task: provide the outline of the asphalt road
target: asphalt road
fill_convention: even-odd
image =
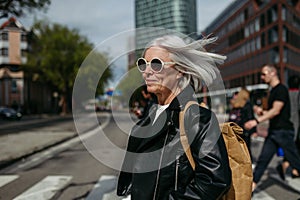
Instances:
[[[105,124],[104,130],[96,129],[83,133],[79,136],[27,157],[2,170],[0,174],[0,199],[34,199],[32,195],[36,195],[38,200],[55,199],[65,200],[70,199],[86,199],[90,200],[99,199],[107,200],[120,199],[115,196],[116,178],[118,174],[118,169],[122,161],[123,152],[117,150],[124,149],[130,128],[133,124],[133,122],[126,112],[114,112],[110,120],[105,122],[104,118],[99,120],[99,124]],[[252,199],[257,200],[263,199],[266,200],[280,199],[289,200],[297,200],[300,196],[300,180],[292,182],[284,182],[279,179],[274,167],[282,158],[275,156],[272,161]],[[51,130],[58,133],[62,130],[74,131],[74,122],[71,120],[64,121],[60,120],[51,122],[48,120],[47,124],[33,129],[42,133],[46,130]],[[252,140],[252,151],[255,161],[260,151],[264,139],[259,137]],[[90,120],[85,117],[81,123],[86,128],[88,128]],[[34,130],[29,128],[25,132],[28,134]],[[22,135],[22,131],[17,134]]]

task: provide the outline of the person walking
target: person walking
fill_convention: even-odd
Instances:
[[[173,35],[168,35],[155,39],[147,45],[142,57],[137,60],[137,66],[147,84],[147,91],[156,95],[158,104],[151,107],[146,117],[142,119],[132,128],[129,138],[126,152],[121,171],[118,178],[117,195],[122,196],[131,195],[132,200],[202,199],[209,200],[219,199],[231,187],[231,171],[225,144],[221,134],[218,121],[214,113],[208,109],[197,105],[190,106],[185,113],[184,120],[190,148],[195,164],[195,170],[191,165],[180,141],[179,116],[180,111],[184,109],[188,101],[196,101],[195,92],[200,90],[202,81],[208,85],[212,83],[219,72],[214,63],[222,63],[225,57],[217,54],[205,52],[203,46],[216,40],[215,38],[203,39],[187,44],[180,37]]]
[[[255,119],[249,121],[245,123],[245,128],[249,130],[255,126],[259,123],[264,121],[269,120],[269,125],[268,134],[264,142],[263,147],[254,170],[253,183],[252,190],[254,191],[263,174],[274,155],[277,151],[278,146],[282,148],[285,154],[286,159],[295,170],[294,177],[299,177],[300,167],[300,157],[296,149],[294,141],[294,130],[292,122],[290,120],[291,108],[288,90],[280,81],[277,72],[276,68],[272,65],[266,65],[262,67],[261,74],[261,79],[271,87],[271,89],[268,101],[268,110],[264,110],[260,107],[254,105],[254,112],[259,116]]]
[[[252,160],[251,147],[251,134],[255,132],[256,132],[256,127],[254,127],[250,130],[246,130],[244,126],[244,125],[247,121],[255,119],[254,114],[250,100],[250,95],[249,91],[245,88],[242,88],[231,100],[231,109],[229,113],[228,121],[233,122],[234,122],[243,128],[244,132],[241,136],[244,140],[248,148],[250,155],[250,156]]]

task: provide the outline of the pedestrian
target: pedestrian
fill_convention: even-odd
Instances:
[[[295,177],[299,177],[300,165],[300,157],[296,149],[294,141],[294,130],[292,122],[290,120],[291,111],[290,106],[291,108],[288,90],[280,81],[277,72],[276,68],[272,65],[264,65],[261,71],[261,79],[271,87],[271,89],[268,101],[268,110],[264,110],[260,107],[254,105],[254,111],[258,116],[255,120],[251,120],[245,123],[245,128],[249,130],[260,123],[264,121],[269,120],[269,125],[268,134],[264,142],[263,147],[254,170],[253,183],[253,188],[254,191],[263,174],[275,153],[277,152],[277,148],[280,147],[283,149],[286,158],[294,169],[296,169],[293,175]]]
[[[299,91],[300,83],[300,77],[297,75],[293,75],[295,76],[291,76],[288,81],[289,89],[289,94],[291,102],[291,121],[293,122],[295,131],[295,136],[294,141],[295,139],[297,150],[298,148],[298,152],[300,155],[300,128],[299,130],[300,122],[299,124],[300,116],[300,95]]]
[[[233,122],[234,122],[239,125],[243,129],[243,133],[241,136],[244,140],[248,148],[251,159],[252,159],[251,148],[251,137],[252,133],[256,132],[256,127],[254,127],[250,130],[246,130],[244,126],[244,125],[247,121],[255,119],[254,114],[252,107],[253,107],[250,101],[250,95],[249,91],[245,88],[242,88],[239,92],[234,95],[230,102],[231,102],[231,109],[229,113],[228,121]]]
[[[300,107],[299,100],[299,91],[300,81],[300,77],[296,75],[289,77],[288,81],[289,91],[289,96],[291,104],[291,115],[290,119],[294,125],[295,135],[294,141],[296,142],[296,146],[299,154],[300,152],[300,147],[298,143],[297,142],[298,131],[299,125],[299,111]],[[283,162],[279,164],[276,168],[277,171],[279,172],[280,176],[284,181],[286,172],[290,165],[291,164],[287,161],[286,157],[284,157]],[[291,170],[295,171],[291,174],[296,174],[295,168]]]
[[[199,90],[203,81],[208,85],[213,82],[218,70],[214,63],[223,63],[225,56],[203,51],[204,45],[213,42],[217,38],[206,38],[187,44],[179,36],[167,35],[153,40],[147,45],[143,54],[137,61],[137,66],[146,83],[148,92],[155,94],[159,103],[152,106],[147,117],[143,118],[132,128],[129,138],[126,153],[118,180],[117,195],[122,196],[131,195],[132,200],[149,200],[155,199],[159,200],[172,199],[219,199],[231,186],[231,171],[225,144],[221,134],[218,121],[214,113],[206,108],[195,105],[189,107],[184,118],[185,125],[191,150],[196,166],[194,171],[184,151],[180,140],[179,121],[179,113],[190,100],[196,101],[195,92]]]

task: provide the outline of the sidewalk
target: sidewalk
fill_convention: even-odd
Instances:
[[[1,169],[16,161],[20,160],[28,156],[63,142],[75,137],[78,135],[73,123],[60,123],[63,122],[73,122],[73,118],[72,114],[62,116],[56,115],[55,116],[51,115],[28,116],[26,120],[25,118],[20,121],[11,121],[7,122],[1,121],[0,126],[0,169]],[[87,132],[93,127],[86,127]]]
[[[50,129],[45,123],[53,122],[63,120],[72,120],[72,115],[59,116],[42,115],[38,116],[27,116],[19,121],[1,121],[0,130],[0,152],[1,150],[0,159],[0,169],[11,163],[24,157],[32,154],[39,151],[76,136],[76,132],[72,131],[59,130],[59,128],[55,128],[58,130]],[[28,128],[33,125],[40,128],[29,129]]]

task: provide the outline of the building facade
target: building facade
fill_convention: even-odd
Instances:
[[[24,73],[20,69],[20,65],[26,63],[26,58],[25,54],[27,47],[27,32],[23,26],[14,18],[10,18],[10,19],[3,23],[0,28],[0,106],[12,106],[20,105],[24,104]]]
[[[160,30],[155,28],[160,28],[172,30],[188,35],[193,38],[196,38],[197,34],[196,0],[135,0],[135,26],[137,30],[136,33],[136,42],[135,42],[137,50],[142,50],[148,42],[154,38],[162,35],[166,33],[164,30]],[[154,27],[155,29],[151,29],[150,27]]]
[[[250,85],[254,85],[260,83],[260,73],[261,67],[265,64],[274,64],[278,69],[281,81],[286,84],[290,76],[295,75],[300,75],[300,0],[235,0],[203,31],[203,35],[207,35],[211,34],[218,37],[218,41],[214,45],[209,47],[210,51],[214,51],[223,54],[227,56],[227,60],[220,68],[226,88],[231,88]]]
[[[30,74],[28,71],[24,72],[24,67],[27,62],[27,54],[29,45],[28,37],[29,31],[27,31],[19,21],[12,17],[3,23],[0,28],[0,106],[12,107],[12,108],[20,110],[24,114],[31,114],[49,112],[53,112],[53,99],[50,87],[35,80],[35,76],[39,76],[36,74]]]

